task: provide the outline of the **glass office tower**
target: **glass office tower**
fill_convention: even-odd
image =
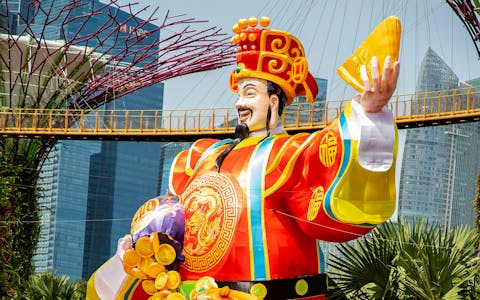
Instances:
[[[161,180],[159,173],[160,142],[72,141],[64,140],[59,142],[51,152],[41,171],[39,186],[43,190],[44,196],[40,201],[40,211],[42,222],[39,245],[33,260],[36,273],[53,269],[58,274],[67,275],[73,279],[83,278],[87,279],[92,273],[97,268],[116,252],[117,239],[130,232],[131,219],[139,206],[157,194]],[[159,83],[131,93],[105,105],[98,109],[163,109],[163,83]],[[42,31],[47,39],[55,40],[73,37],[80,26],[81,19],[75,24],[63,27],[55,23],[43,28],[45,16],[39,13],[32,30]],[[92,32],[108,18],[108,13],[97,15],[82,28],[83,32]],[[127,20],[131,15],[116,8],[110,7],[105,9],[119,20]],[[128,22],[127,28],[121,28],[115,38],[126,38],[128,27],[133,26],[142,21],[132,17]],[[101,52],[113,45],[113,40],[106,39],[97,50]],[[137,48],[158,41],[159,34],[148,37],[143,45],[136,45]],[[70,1],[58,1],[53,1],[53,8],[59,11]],[[78,16],[82,15],[82,10],[91,10],[90,6],[86,4],[72,13]],[[154,24],[144,24],[141,28],[150,31],[154,29]],[[93,5],[105,5],[96,0],[87,2]],[[87,46],[95,47],[96,39],[92,39]]]
[[[475,214],[472,203],[475,196],[475,182],[477,174],[480,169],[480,158],[478,151],[480,144],[480,123],[474,123],[458,124],[408,129],[406,133],[406,137],[400,181],[398,215],[410,222],[422,217],[426,217],[428,221],[442,226],[446,229],[459,224],[469,224],[473,225]],[[451,69],[432,49],[428,49],[420,68],[417,81],[416,93],[453,89],[457,88],[461,85],[458,78]]]
[[[287,106],[285,109],[286,117],[284,122],[288,124],[303,123],[310,123],[322,121],[325,115],[325,106],[326,100],[327,86],[328,80],[321,78],[315,78],[318,88],[318,92],[317,96],[314,101],[313,106],[314,108],[312,112],[312,104],[306,102],[306,97],[304,96],[295,97],[292,103],[292,106]]]
[[[8,28],[11,33],[15,35],[24,30],[27,21],[28,22],[33,16],[34,9],[29,8],[31,1],[13,0],[6,1],[0,1],[0,22],[2,22],[2,27]],[[0,28],[0,33],[5,33],[1,30]]]

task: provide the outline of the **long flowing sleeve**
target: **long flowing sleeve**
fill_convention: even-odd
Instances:
[[[384,108],[376,114],[367,114],[356,101],[352,100],[341,115],[324,130],[314,133],[302,142],[298,147],[296,157],[287,158],[292,162],[283,164],[289,167],[283,170],[296,175],[286,180],[278,190],[285,202],[289,214],[293,215],[305,233],[315,238],[330,241],[346,241],[364,234],[389,218],[395,210],[395,164],[397,133],[392,114],[388,109]]]

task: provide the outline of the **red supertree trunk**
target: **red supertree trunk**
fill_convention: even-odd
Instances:
[[[480,7],[475,7],[471,0],[446,0],[451,7],[464,24],[472,39],[477,50],[480,59],[480,24],[479,15]],[[476,2],[478,6],[478,1],[476,1]]]

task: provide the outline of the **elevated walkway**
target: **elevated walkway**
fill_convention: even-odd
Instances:
[[[203,137],[223,138],[232,136],[236,122],[237,112],[232,108],[220,108],[181,110],[58,110],[7,108],[0,109],[0,136],[5,137],[54,139],[117,140],[130,140],[141,141],[145,140],[168,141],[191,141]],[[447,124],[480,121],[480,86],[450,90],[394,96],[389,104],[399,128],[411,128]],[[310,132],[323,128],[341,113],[349,100],[329,100],[324,105],[304,103],[289,106],[283,117],[285,129],[291,133],[305,131]]]

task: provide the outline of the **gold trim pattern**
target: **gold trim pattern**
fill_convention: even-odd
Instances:
[[[239,184],[233,176],[226,173],[221,173],[211,172],[195,178],[182,195],[183,203],[185,211],[186,229],[184,241],[185,268],[190,271],[199,273],[208,271],[215,267],[227,253],[234,236],[240,214],[239,208],[241,207],[242,193]]]

